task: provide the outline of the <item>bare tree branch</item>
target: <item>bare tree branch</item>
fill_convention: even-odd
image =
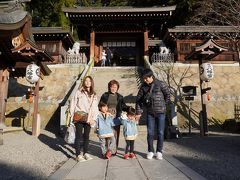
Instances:
[[[240,63],[240,46],[239,48],[240,43],[239,38],[240,40],[240,0],[202,0],[204,1],[199,1],[196,5],[196,9],[193,17],[191,17],[187,23],[188,25],[215,26],[227,26],[231,27],[231,32],[210,32],[212,36],[225,41],[229,42],[230,47],[229,45],[230,50],[237,52],[238,56],[238,60]]]

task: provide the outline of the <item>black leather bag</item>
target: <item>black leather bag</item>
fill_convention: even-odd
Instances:
[[[143,98],[143,104],[148,107],[150,107],[152,104],[153,100],[152,96],[152,92],[154,84],[152,84],[150,89],[145,95]]]

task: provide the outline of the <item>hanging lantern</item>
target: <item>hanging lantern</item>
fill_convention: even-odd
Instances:
[[[31,83],[33,84],[37,82],[39,80],[40,76],[40,67],[35,64],[31,64],[27,66],[26,71],[26,80]]]
[[[204,63],[200,65],[200,76],[201,80],[205,81],[209,81],[209,80],[213,79],[214,76],[213,65],[209,63]]]

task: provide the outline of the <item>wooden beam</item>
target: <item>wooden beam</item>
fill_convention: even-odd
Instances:
[[[23,56],[34,56],[35,54],[35,53],[28,51],[30,52],[21,52],[19,53]]]

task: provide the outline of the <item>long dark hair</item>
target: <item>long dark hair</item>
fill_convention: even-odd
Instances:
[[[86,91],[87,92],[89,96],[94,95],[96,95],[96,93],[94,89],[94,81],[92,77],[91,76],[87,76],[83,79],[82,83],[81,88],[82,91]],[[89,78],[91,82],[91,84],[90,91],[87,91],[87,87],[85,86],[85,82],[87,78]]]

